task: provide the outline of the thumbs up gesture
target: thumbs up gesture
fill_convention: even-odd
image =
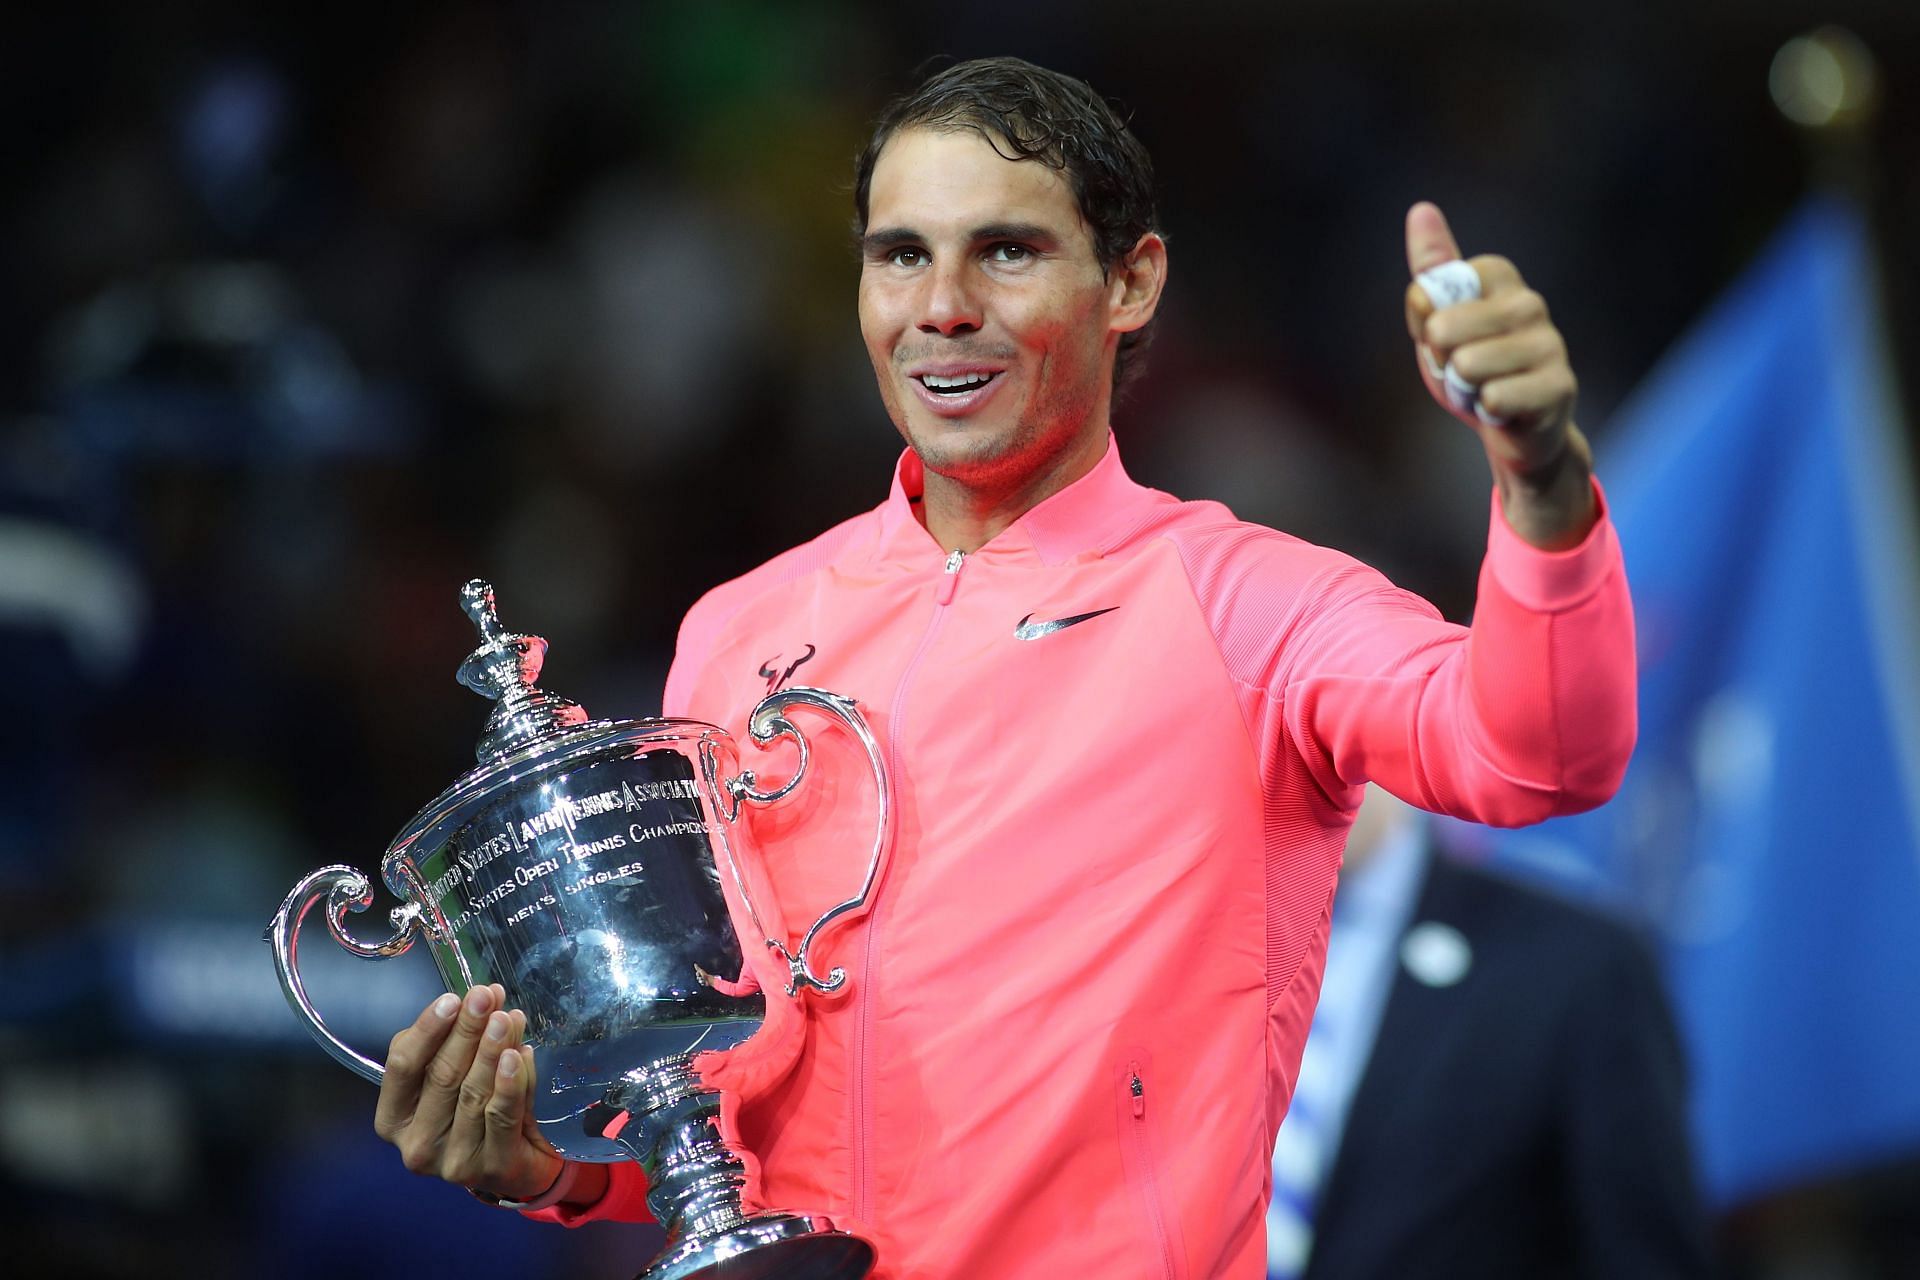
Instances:
[[[1423,285],[1419,275],[1460,259],[1459,248],[1442,212],[1424,201],[1410,208],[1406,223],[1406,254],[1414,279],[1405,293],[1406,320],[1421,376],[1436,399],[1477,433],[1486,451],[1508,522],[1523,539],[1545,550],[1565,549],[1579,543],[1598,518],[1590,478],[1591,448],[1573,420],[1577,386],[1562,336],[1552,322],[1544,299],[1527,285],[1511,261],[1492,254],[1469,259],[1470,276],[1453,266]]]

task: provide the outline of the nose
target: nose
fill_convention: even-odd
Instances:
[[[926,273],[926,285],[917,326],[921,332],[949,336],[978,330],[983,324],[978,295],[968,275],[965,263],[950,260],[935,263]]]

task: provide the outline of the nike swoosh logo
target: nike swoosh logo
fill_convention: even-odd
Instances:
[[[1037,623],[1032,621],[1033,614],[1026,615],[1015,628],[1015,638],[1024,641],[1032,641],[1116,610],[1120,606],[1114,606],[1050,621]]]

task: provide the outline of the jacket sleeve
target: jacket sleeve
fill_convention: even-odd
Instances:
[[[1616,791],[1634,744],[1636,721],[1633,621],[1619,544],[1601,495],[1599,521],[1582,544],[1563,552],[1543,552],[1522,541],[1505,522],[1496,498],[1471,629],[1444,622],[1430,606],[1357,563],[1347,562],[1321,575],[1311,587],[1281,673],[1286,732],[1323,788],[1336,797],[1372,780],[1423,808],[1493,825],[1518,826],[1600,805]]]
[[[634,1161],[622,1160],[607,1164],[609,1179],[605,1190],[599,1199],[586,1205],[562,1204],[543,1209],[524,1211],[522,1217],[574,1227],[594,1221],[652,1222],[653,1216],[646,1202],[648,1182],[644,1171]]]

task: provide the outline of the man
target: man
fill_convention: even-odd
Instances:
[[[1438,854],[1418,812],[1371,786],[1347,843],[1321,994],[1289,1113],[1276,1142],[1267,1241],[1270,1280],[1416,1280],[1457,1276],[1673,1280],[1711,1275],[1711,1253],[1687,1136],[1684,1062],[1660,980],[1641,941],[1619,923]]]
[[[1486,448],[1497,491],[1476,622],[1470,633],[1349,558],[1132,484],[1107,425],[1115,383],[1152,319],[1168,272],[1145,150],[1085,84],[1008,58],[950,67],[884,113],[859,164],[860,322],[886,409],[909,444],[886,502],[702,598],[685,619],[664,709],[738,729],[774,671],[806,652],[805,681],[858,699],[888,754],[899,821],[892,861],[867,916],[834,935],[819,963],[849,970],[845,995],[786,1008],[763,951],[749,957],[776,1013],[746,1046],[702,1058],[702,1076],[722,1092],[722,1126],[752,1154],[748,1203],[822,1213],[876,1242],[880,1276],[1033,1276],[1072,1266],[1098,1276],[1259,1276],[1271,1141],[1286,1107],[1317,988],[1340,846],[1369,778],[1423,806],[1514,824],[1601,803],[1618,783],[1633,737],[1631,620],[1618,554],[1572,414],[1575,381],[1543,303],[1502,258],[1473,260],[1485,297],[1443,309],[1410,287],[1405,318],[1435,395],[1449,366],[1488,415],[1462,415]],[[413,1169],[516,1200],[563,1222],[646,1213],[637,1167],[566,1165],[524,1134],[531,1059],[516,1049],[523,1022],[484,987],[431,1008],[394,1040],[375,1123]],[[816,756],[815,769],[843,780],[751,817],[779,910],[802,927],[860,881],[869,815],[852,766]],[[1409,212],[1406,251],[1416,273],[1460,256],[1440,211],[1423,203]]]

